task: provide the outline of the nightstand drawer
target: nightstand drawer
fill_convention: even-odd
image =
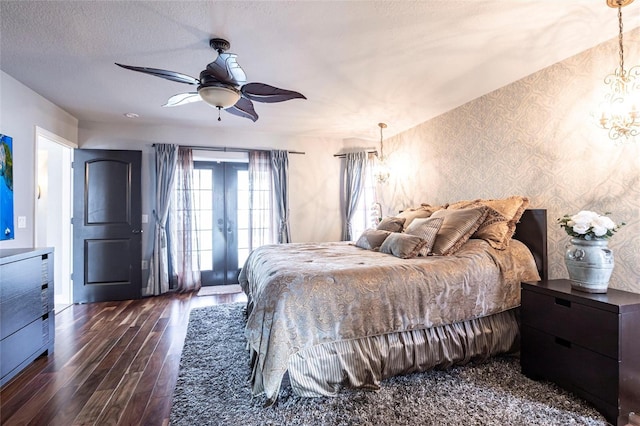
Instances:
[[[592,401],[595,397],[605,403],[610,408],[618,408],[618,361],[586,349],[578,345],[553,335],[547,334],[533,328],[523,325],[521,330],[522,338],[521,364],[523,373],[529,377],[550,379],[562,386]]]
[[[560,293],[554,297],[536,292],[523,289],[522,294],[521,319],[523,324],[591,350],[595,351],[612,358],[618,359],[619,355],[618,337],[619,315],[612,312],[602,310],[566,299]]]

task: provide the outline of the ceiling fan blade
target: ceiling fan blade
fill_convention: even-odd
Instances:
[[[218,81],[223,82],[231,83],[237,86],[239,86],[246,83],[246,74],[236,61],[237,55],[232,53],[220,53],[216,59],[216,60],[208,64],[207,68]]]
[[[260,102],[269,103],[281,102],[298,98],[307,99],[305,96],[298,92],[279,88],[261,83],[248,83],[241,87],[241,91],[244,96],[249,99]]]
[[[175,95],[168,99],[166,103],[161,107],[171,107],[183,105],[203,100],[197,92],[186,92],[188,93],[183,93]]]
[[[249,99],[244,98],[240,98],[236,104],[226,109],[226,111],[234,115],[250,119],[254,122],[258,120],[258,114],[255,112],[253,104]]]
[[[132,66],[115,63],[117,65],[123,68],[139,72],[156,76],[162,78],[177,82],[193,85],[199,84],[199,80],[193,77],[184,74],[162,69],[151,68]]]

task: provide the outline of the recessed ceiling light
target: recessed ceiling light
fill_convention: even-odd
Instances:
[[[134,119],[139,117],[140,116],[136,113],[130,112],[122,114],[127,118]]]

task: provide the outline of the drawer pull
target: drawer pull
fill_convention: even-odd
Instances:
[[[48,283],[44,283],[43,285],[42,283],[41,290],[46,290],[48,287]]]
[[[571,301],[559,298],[555,298],[555,303],[562,306],[569,307],[570,309],[571,305]]]
[[[571,342],[561,338],[557,337],[555,337],[555,343],[559,345],[570,349],[572,345],[572,343]]]

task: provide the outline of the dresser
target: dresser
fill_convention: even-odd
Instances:
[[[0,387],[8,382],[40,355],[53,353],[55,332],[53,267],[54,261],[52,248],[41,249],[0,249]]]
[[[522,372],[530,378],[549,380],[590,402],[613,425],[622,426],[627,424],[630,412],[640,412],[640,294],[611,289],[605,294],[592,294],[571,290],[570,280],[550,280],[537,282],[526,282],[521,285],[521,359]]]

